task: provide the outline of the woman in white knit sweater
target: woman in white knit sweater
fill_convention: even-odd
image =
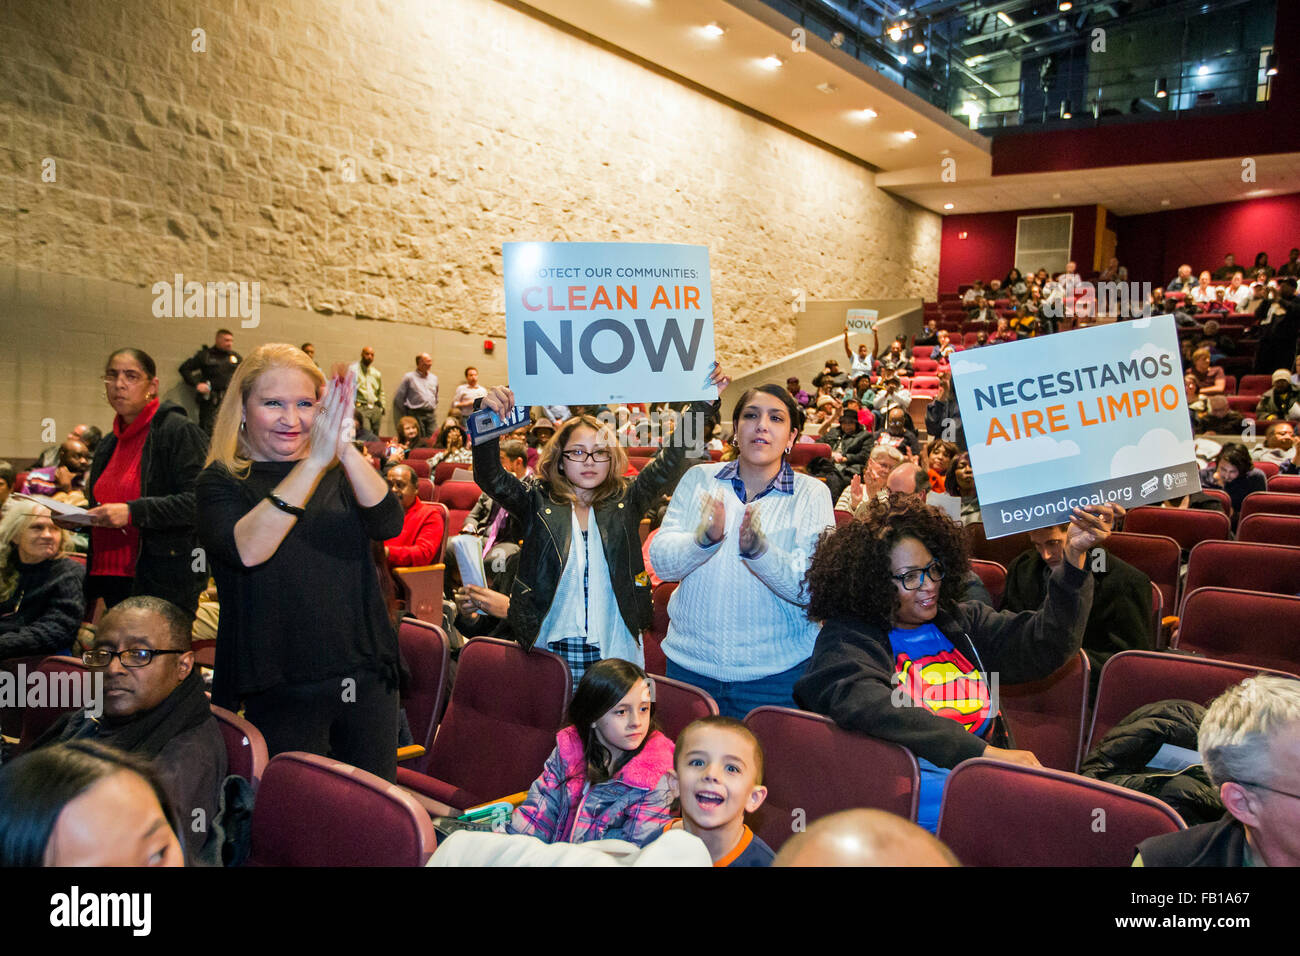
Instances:
[[[747,390],[733,412],[734,438],[739,457],[731,462],[698,465],[686,472],[673,495],[665,519],[649,550],[658,577],[681,582],[667,605],[670,622],[663,649],[667,658],[667,676],[699,686],[715,697],[722,714],[742,719],[752,708],[765,704],[793,706],[792,688],[811,655],[819,628],[806,617],[803,579],[820,534],[834,523],[830,493],[823,482],[792,471],[785,459],[797,437],[800,411],[788,392],[776,384]]]

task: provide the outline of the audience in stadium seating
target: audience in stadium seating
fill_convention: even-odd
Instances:
[[[960,500],[961,524],[981,523],[982,519],[969,453],[963,452],[953,458],[946,473],[944,483],[945,493]]]
[[[131,596],[110,610],[100,622],[94,641],[82,659],[92,670],[103,674],[103,716],[76,709],[63,716],[33,745],[34,749],[80,739],[93,739],[152,761],[174,809],[187,824],[184,840],[190,862],[219,863],[220,855],[218,832],[219,790],[228,770],[225,743],[212,712],[191,648],[191,619],[182,609],[159,597]]]
[[[898,448],[883,444],[877,444],[872,447],[866,464],[859,475],[855,475],[836,500],[835,510],[855,512],[865,503],[874,500],[887,500],[888,494],[887,480],[892,473],[904,460],[903,455]]]
[[[812,398],[807,391],[802,389],[798,377],[792,376],[787,378],[787,389],[801,407],[807,408],[812,403]]]
[[[890,343],[887,353],[881,357],[878,364],[883,379],[891,373],[895,376],[909,376],[913,374],[913,367],[910,356],[905,352],[903,343],[896,339]]]
[[[464,427],[456,418],[448,418],[439,431],[436,444],[444,450],[429,458],[429,466],[431,470],[443,463],[450,463],[471,465],[473,461],[473,452],[467,445],[467,435]]]
[[[110,354],[104,370],[105,397],[115,413],[112,431],[98,443],[86,485],[92,523],[87,561],[86,602],[91,608],[100,597],[110,608],[130,594],[147,594],[163,597],[193,615],[199,594],[207,584],[207,574],[196,560],[195,507],[195,482],[202,467],[208,436],[189,420],[182,406],[160,401],[155,361],[144,351],[128,347]]]
[[[348,420],[355,404],[356,377],[352,372],[326,383],[323,374],[300,350],[285,344],[265,344],[250,354],[231,383],[231,400],[222,404],[207,462],[197,484],[198,531],[222,600],[212,701],[244,714],[263,734],[271,755],[293,749],[330,756],[391,780],[395,778],[398,704],[398,648],[372,555],[372,544],[393,538],[402,531],[403,509],[380,475],[353,446]]]
[[[1103,665],[1113,654],[1126,650],[1154,650],[1154,634],[1152,628],[1152,593],[1150,577],[1102,548],[1096,548],[1089,554],[1083,570],[1092,575],[1094,582],[1093,601],[1084,631],[1083,648],[1089,657],[1094,692]],[[1029,531],[1032,548],[1023,552],[1008,565],[1002,609],[1009,611],[1031,611],[1043,606],[1051,575],[1063,562],[1069,526],[1063,524]]]
[[[12,463],[6,460],[0,460],[0,513],[6,507],[10,496],[15,490],[17,472]]]
[[[860,342],[855,353],[851,348],[849,342],[849,331],[846,326],[843,333],[843,338],[845,353],[851,364],[849,374],[851,378],[874,373],[879,349],[878,332],[873,328],[874,351],[864,342]]]
[[[909,498],[869,506],[857,519],[822,539],[808,574],[810,618],[824,622],[806,675],[796,684],[795,697],[804,708],[828,715],[842,726],[907,746],[923,767],[918,823],[934,831],[946,773],[967,757],[987,756],[1038,767],[1034,754],[1015,750],[1002,719],[990,706],[989,674],[996,673],[1003,684],[1037,680],[1057,670],[1079,647],[1092,601],[1093,578],[1084,571],[1087,553],[1107,539],[1114,520],[1110,507],[1089,507],[1072,515],[1061,566],[1053,573],[1042,608],[1031,614],[997,612],[978,602],[962,602],[969,560],[962,530],[940,513]]]
[[[1289,277],[1279,280],[1276,287],[1269,288],[1266,298],[1256,308],[1255,317],[1263,328],[1256,354],[1255,370],[1257,374],[1271,374],[1272,370],[1279,368],[1291,368],[1295,362],[1297,351],[1297,337],[1300,333],[1300,302],[1296,295],[1296,279]]]
[[[681,816],[670,820],[655,838],[679,828],[705,842],[715,867],[752,868],[770,866],[774,855],[770,847],[745,824],[745,814],[757,811],[766,797],[767,788],[763,786],[764,755],[757,737],[742,721],[724,716],[707,716],[692,722],[678,734],[669,781]]]
[[[1193,406],[1193,431],[1198,434],[1236,434],[1240,432],[1244,419],[1243,415],[1230,407],[1227,396],[1220,394],[1213,394],[1199,398],[1204,404],[1204,410],[1198,413]]]
[[[628,457],[609,426],[589,416],[569,418],[543,450],[538,463],[538,481],[525,483],[502,467],[498,440],[479,441],[473,447],[475,479],[478,485],[522,524],[523,550],[510,596],[509,619],[513,638],[527,649],[536,645],[560,654],[569,664],[575,683],[593,662],[610,656],[643,663],[639,634],[651,625],[651,589],[639,554],[639,521],[653,502],[688,466],[686,446],[669,442],[633,479],[624,478]],[[503,417],[514,407],[514,395],[507,387],[495,387],[481,403]],[[697,400],[687,410],[706,426],[716,419],[715,405]],[[709,382],[723,390],[731,380],[715,367]],[[777,387],[794,411],[798,410],[787,390]]]
[[[1296,426],[1292,421],[1274,421],[1267,426],[1263,443],[1252,448],[1252,457],[1257,461],[1270,461],[1280,465],[1291,460],[1294,455],[1297,443],[1295,430]]]
[[[37,655],[66,653],[73,645],[84,610],[84,568],[77,562],[60,555],[64,534],[52,521],[50,511],[32,502],[15,499],[0,514],[0,660]]]
[[[384,450],[384,472],[397,464],[406,460],[411,450],[419,444],[421,438],[419,421],[414,416],[402,416],[397,422],[397,434]]]
[[[103,436],[101,430],[96,426],[84,424],[78,424],[66,436],[65,441],[74,439],[83,442],[92,454]],[[58,464],[62,444],[54,444],[46,447],[42,450],[34,466],[36,468],[47,468]]]
[[[1193,364],[1189,371],[1196,376],[1198,384],[1198,393],[1203,396],[1219,394],[1224,394],[1226,390],[1226,382],[1224,370],[1220,367],[1211,365],[1212,358],[1210,349],[1202,347],[1195,349],[1192,356]]]
[[[1212,278],[1217,281],[1229,279],[1232,274],[1243,269],[1235,263],[1235,258],[1233,254],[1225,255],[1223,264],[1213,272]],[[1211,274],[1206,271],[1205,275],[1209,276]]]
[[[588,666],[569,706],[569,725],[558,733],[556,746],[523,803],[515,809],[507,826],[508,833],[533,836],[547,843],[621,839],[642,846],[656,836],[671,819],[673,755],[673,742],[653,726],[653,691],[645,671],[634,663],[607,657]]]
[[[49,496],[59,501],[78,506],[84,506],[87,502],[85,495],[85,479],[91,463],[91,451],[81,439],[69,438],[60,447],[56,465],[35,469],[28,474],[23,492],[27,494]]]
[[[1205,469],[1201,475],[1202,487],[1217,488],[1227,492],[1232,503],[1234,524],[1244,498],[1252,492],[1267,490],[1267,480],[1263,472],[1255,468],[1250,454],[1246,447],[1239,442],[1226,442],[1213,461],[1213,467]]]
[[[804,832],[794,834],[784,844],[772,863],[776,867],[957,867],[961,865],[951,850],[933,835],[910,821],[879,809],[853,809],[827,815],[812,822]]]
[[[650,551],[660,578],[680,582],[667,607],[670,621],[664,644],[668,677],[700,686],[713,696],[723,714],[741,718],[759,704],[791,705],[791,688],[805,667],[817,630],[804,614],[803,574],[821,531],[834,523],[830,494],[824,484],[807,475],[795,474],[785,459],[797,436],[798,409],[787,391],[773,384],[747,389],[733,409],[732,424],[738,459],[734,462],[698,465],[683,475]]]
[[[1189,264],[1182,264],[1179,268],[1176,276],[1166,284],[1165,290],[1168,294],[1177,292],[1188,293],[1196,283],[1193,277],[1193,267]]]
[[[1216,787],[1227,811],[1220,821],[1148,839],[1139,844],[1135,865],[1173,867],[1300,866],[1300,681],[1276,676],[1259,675],[1228,689],[1209,706],[1199,730],[1198,748],[1211,781]]]
[[[184,855],[179,837],[182,829],[164,788],[148,761],[94,741],[78,740],[30,752],[0,768],[0,867],[107,867],[184,866]]]
[[[859,473],[866,462],[873,440],[871,432],[862,426],[857,410],[847,407],[841,412],[839,423],[823,433],[821,439],[831,450],[831,457],[815,459],[808,467],[809,474],[825,478],[832,498],[837,497],[854,475]]]
[[[1271,388],[1262,394],[1256,408],[1257,421],[1264,422],[1282,419],[1293,421],[1300,421],[1300,390],[1292,384],[1289,369],[1281,367],[1272,373]]]
[[[1277,277],[1300,277],[1300,248],[1292,248],[1289,253],[1288,261],[1278,268],[1277,273]]]
[[[921,443],[912,426],[911,419],[902,405],[888,406],[885,415],[884,429],[876,435],[875,444],[896,448],[905,456],[919,456]]]
[[[925,425],[927,433],[932,437],[941,437],[955,444],[959,450],[966,450],[966,441],[961,419],[961,414],[952,380],[950,371],[941,368],[937,373],[940,389],[939,395],[927,405],[925,415]]]
[[[925,446],[925,465],[930,483],[931,490],[941,493],[945,492],[945,480],[947,468],[951,461],[959,452],[956,445],[939,437],[932,437]]]
[[[390,567],[406,567],[431,565],[439,562],[444,525],[443,511],[432,504],[420,500],[418,494],[418,478],[408,465],[400,464],[389,469],[387,476],[388,486],[402,505],[404,515],[401,533],[384,542],[384,552]]]

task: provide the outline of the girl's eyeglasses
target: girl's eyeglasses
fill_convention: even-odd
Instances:
[[[611,452],[607,449],[597,449],[589,452],[582,449],[571,449],[563,451],[562,455],[565,459],[577,463],[582,463],[588,460],[600,463],[610,462],[611,458]]]

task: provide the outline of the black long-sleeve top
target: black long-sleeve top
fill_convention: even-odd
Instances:
[[[19,564],[18,580],[13,594],[0,604],[0,659],[63,653],[75,640],[84,610],[84,568],[72,559],[56,557],[33,565]]]
[[[398,643],[387,614],[369,544],[399,535],[403,521],[402,505],[391,493],[372,508],[361,507],[341,466],[326,470],[300,517],[273,555],[261,565],[244,567],[235,542],[234,526],[283,480],[298,462],[252,462],[247,479],[237,479],[217,462],[202,471],[196,486],[199,536],[221,599],[212,702],[235,710],[244,696],[290,683],[302,683],[355,675],[359,671],[375,671],[397,683]]]

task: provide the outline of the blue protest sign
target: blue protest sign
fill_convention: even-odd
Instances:
[[[1171,316],[1153,316],[955,353],[951,365],[986,535],[991,538],[1068,522],[1074,506],[1115,502],[1129,508],[1186,495],[1200,488],[1175,327]]]
[[[704,384],[715,357],[708,251],[706,246],[623,243],[521,243],[503,245],[509,382],[520,404],[603,404],[611,402],[685,400],[716,397],[716,390]]]

